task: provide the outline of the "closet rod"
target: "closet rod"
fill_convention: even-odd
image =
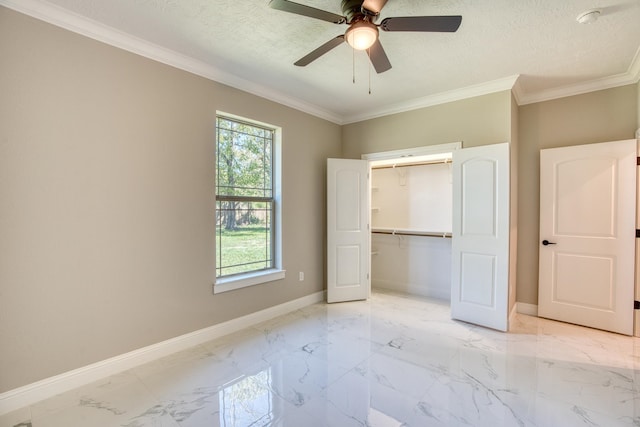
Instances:
[[[451,163],[451,159],[445,159],[443,160],[426,161],[418,162],[407,163],[388,165],[372,166],[371,169],[380,169],[397,168],[415,166],[425,165],[438,164],[444,164]]]
[[[451,233],[424,232],[418,231],[409,231],[387,230],[372,230],[371,232],[375,234],[399,235],[408,236],[434,237],[447,238],[451,238]]]

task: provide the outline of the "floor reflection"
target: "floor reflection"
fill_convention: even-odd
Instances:
[[[266,369],[256,374],[244,377],[222,387],[219,393],[220,415],[220,425],[226,427],[251,426],[261,427],[264,426],[270,426],[275,418],[271,387],[272,378],[271,369]]]

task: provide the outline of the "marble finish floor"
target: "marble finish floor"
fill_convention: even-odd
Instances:
[[[151,426],[178,427],[248,426],[337,427],[463,426],[640,426],[640,347],[637,339],[518,314],[508,334],[450,320],[448,303],[397,294],[376,292],[369,301],[328,305],[317,304],[60,395],[0,417],[0,427]]]

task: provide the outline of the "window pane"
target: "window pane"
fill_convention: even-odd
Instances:
[[[272,222],[273,202],[243,202],[218,200],[216,209],[217,217],[217,242],[216,246],[217,272],[217,277],[272,268],[274,264],[272,258]]]
[[[273,224],[274,201],[273,182],[273,146],[274,130],[232,119],[217,116],[216,171],[216,240],[216,277],[263,270],[273,268],[276,264],[273,258],[274,245]]]
[[[273,197],[272,182],[272,149],[273,131],[241,123],[236,123],[226,119],[218,118],[217,141],[217,195],[241,196],[250,197]]]

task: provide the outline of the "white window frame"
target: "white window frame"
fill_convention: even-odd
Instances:
[[[221,117],[256,125],[257,126],[270,128],[274,130],[273,144],[273,168],[272,172],[273,190],[273,196],[275,207],[274,230],[272,230],[274,242],[274,248],[272,256],[275,257],[274,262],[274,267],[270,269],[239,274],[231,276],[216,278],[213,288],[213,293],[217,294],[260,284],[284,279],[286,271],[282,268],[283,264],[282,255],[282,145],[282,128],[273,125],[220,111],[216,111],[216,118]],[[217,240],[214,231],[214,239],[216,245]],[[213,163],[217,166],[217,160]],[[218,261],[214,258],[214,263]]]

